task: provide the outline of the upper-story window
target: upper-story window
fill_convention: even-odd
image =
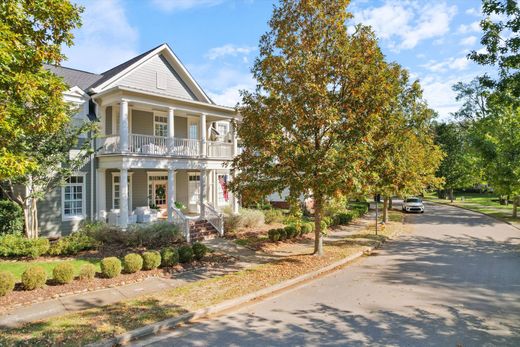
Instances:
[[[227,134],[229,130],[228,124],[224,123],[217,123],[217,130],[219,134],[219,135],[223,136],[227,135]]]
[[[155,115],[154,118],[154,132],[155,136],[163,137],[167,137],[168,133],[168,128],[167,117],[165,116],[161,116]]]

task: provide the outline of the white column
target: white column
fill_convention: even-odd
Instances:
[[[169,168],[168,173],[168,197],[167,201],[168,217],[168,222],[172,223],[174,221],[173,218],[173,209],[175,205],[176,196],[175,187],[175,170]]]
[[[201,156],[206,158],[207,154],[207,138],[206,119],[206,115],[204,112],[200,117],[200,121],[201,141]]]
[[[128,175],[128,169],[120,169],[120,194],[119,199],[120,199],[119,203],[120,209],[120,227],[124,229],[128,227],[129,203],[128,199],[129,199]]]
[[[204,204],[206,201],[206,169],[201,169],[200,172],[200,185],[199,189],[200,195],[199,199],[200,209],[200,213],[201,217],[205,218],[205,208]]]
[[[169,151],[173,151],[174,139],[174,108],[169,108],[168,112],[168,116],[167,120],[168,124],[168,135],[167,133],[168,139],[168,147]]]
[[[235,193],[233,191],[232,196],[232,210],[233,214],[238,214],[239,212],[239,200]],[[234,180],[235,176],[235,171],[233,171],[232,173],[232,177]]]
[[[106,170],[97,168],[96,173],[96,195],[97,207],[96,212],[97,220],[105,220],[106,214]]]
[[[236,129],[234,125],[234,122],[230,122],[231,131],[232,149],[232,157],[234,158],[238,153],[238,143],[237,138]]]
[[[121,152],[128,152],[129,131],[128,114],[128,101],[123,99],[120,104],[120,144]]]

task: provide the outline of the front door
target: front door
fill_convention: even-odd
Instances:
[[[188,211],[191,213],[199,213],[200,211],[199,201],[200,201],[200,173],[189,173],[188,192]]]
[[[152,200],[155,205],[156,206],[160,209],[166,208],[167,204],[167,181],[153,181],[152,184]]]

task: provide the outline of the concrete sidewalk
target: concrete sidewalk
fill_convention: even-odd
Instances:
[[[161,277],[151,277],[136,283],[57,298],[14,309],[10,312],[0,317],[0,327],[16,327],[28,322],[36,321],[82,310],[114,304],[126,300],[175,288],[193,282],[227,274],[269,262],[301,251],[302,247],[296,247],[290,252],[285,251],[269,253],[255,251],[238,245],[231,240],[219,238],[203,242],[212,249],[226,254],[236,259],[236,263],[217,268],[202,268],[173,275],[169,278]],[[349,225],[338,228],[325,238],[325,242],[332,242],[337,241],[347,236],[364,230],[374,217],[371,210],[368,214]]]

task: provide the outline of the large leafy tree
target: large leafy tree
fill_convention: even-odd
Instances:
[[[387,106],[391,87],[388,69],[372,32],[366,27],[360,26],[354,27],[352,35],[347,32],[346,22],[351,16],[347,11],[348,0],[310,0],[306,1],[284,0],[275,8],[269,23],[271,30],[262,36],[260,43],[260,54],[252,70],[258,83],[255,92],[242,92],[242,105],[239,110],[244,119],[236,128],[245,148],[244,152],[233,160],[233,169],[238,172],[231,186],[232,190],[244,192],[259,192],[263,195],[288,188],[293,199],[303,194],[312,196],[315,204],[315,254],[322,254],[322,211],[324,202],[331,197],[360,190],[364,181],[363,162],[370,156],[374,132],[381,119],[383,109]]]
[[[6,195],[23,207],[25,214],[25,225],[27,236],[37,237],[36,203],[38,198],[80,164],[78,160],[89,154],[85,153],[72,159],[69,158],[69,150],[77,145],[76,135],[87,130],[82,126],[71,126],[71,117],[74,111],[63,99],[63,92],[68,88],[61,79],[43,68],[43,63],[58,64],[64,59],[61,49],[63,45],[72,45],[73,39],[72,30],[80,25],[80,15],[82,8],[72,4],[68,0],[40,1],[6,0],[0,3],[0,181]]]

